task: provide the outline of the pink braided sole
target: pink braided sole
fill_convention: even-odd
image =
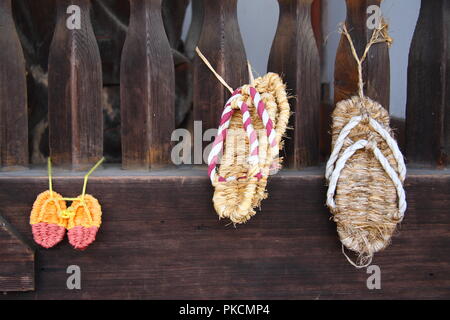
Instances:
[[[83,250],[87,248],[91,243],[95,241],[97,232],[99,228],[97,227],[92,227],[88,228],[81,226],[76,226],[68,230],[68,236],[69,242],[75,249],[79,250]]]
[[[65,232],[65,228],[61,226],[44,222],[39,223],[32,225],[32,231],[33,237],[35,242],[45,248],[50,248],[61,242],[64,237]]]

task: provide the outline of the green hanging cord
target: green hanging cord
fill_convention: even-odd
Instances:
[[[49,156],[47,162],[48,166],[48,170],[49,186],[50,196],[53,197],[52,179],[52,168],[51,159]]]
[[[88,179],[91,174],[98,168],[105,159],[103,156],[89,171],[85,176],[84,178],[84,182],[83,187],[81,199],[83,200],[85,195]]]

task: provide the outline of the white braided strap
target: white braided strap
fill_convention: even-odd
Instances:
[[[326,165],[326,172],[325,176],[328,181],[335,167],[335,164],[338,159],[339,154],[345,141],[345,140],[353,128],[357,126],[360,122],[362,120],[362,116],[357,116],[350,119],[350,120],[344,127],[339,134],[335,144],[334,148]]]
[[[369,121],[370,126],[384,139],[389,147],[392,151],[395,159],[397,163],[397,169],[399,173],[400,180],[403,182],[406,176],[406,167],[404,162],[404,158],[400,150],[396,141],[392,137],[387,130],[384,129],[379,123],[379,122],[372,118],[370,118]],[[363,117],[361,116],[356,116],[351,118],[349,122],[344,126],[336,140],[334,148],[330,157],[326,165],[326,172],[325,176],[328,181],[335,167],[335,164],[339,156],[339,154],[344,144],[345,140],[350,133],[352,129],[358,125],[362,121]]]
[[[356,151],[364,148],[372,150],[376,159],[377,159],[392,181],[396,189],[399,203],[398,207],[399,211],[399,216],[397,217],[400,221],[403,219],[407,206],[406,201],[406,197],[402,182],[397,174],[390,164],[388,160],[374,143],[370,143],[366,140],[359,140],[347,148],[336,162],[335,167],[329,178],[329,185],[327,193],[327,204],[332,210],[336,210],[336,204],[334,198],[338,180],[343,169],[346,163],[353,155]]]
[[[393,139],[389,132],[382,127],[379,122],[372,118],[370,118],[369,121],[370,125],[375,129],[386,142],[393,153],[393,155],[397,163],[400,180],[403,182],[406,176],[406,166],[404,162],[404,158],[401,152],[395,139]]]

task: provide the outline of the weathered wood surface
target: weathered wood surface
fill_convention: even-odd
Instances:
[[[122,55],[121,68],[121,115],[122,137],[122,168],[127,169],[148,169],[170,164],[170,157],[171,135],[175,125],[174,114],[175,90],[174,67],[171,49],[164,29],[161,13],[161,0],[130,0],[131,10],[130,23]]]
[[[14,292],[35,290],[34,250],[27,242],[3,217],[0,211],[0,292]]]
[[[390,63],[388,47],[387,43],[379,43],[372,47],[363,66],[363,77],[365,94],[369,97],[380,103],[385,109],[389,110],[390,94]],[[334,97],[335,103],[349,98],[358,93],[358,79],[357,64],[351,52],[347,38],[342,35],[337,52],[335,64],[335,82]],[[360,58],[374,30],[368,30],[367,21],[370,15],[366,12],[369,5],[376,5],[380,6],[381,0],[346,0],[347,10],[346,26],[353,40],[357,52]]]
[[[288,131],[289,139],[285,140],[286,151],[282,154],[286,159],[287,167],[298,168],[319,164],[319,126],[320,104],[320,56],[311,23],[311,6],[312,0],[279,0],[280,8],[280,17],[277,32],[272,47],[268,67],[268,71],[277,73],[283,76],[290,94],[296,96],[291,101],[291,109],[294,114],[290,120],[290,126],[295,129]]]
[[[225,1],[219,0],[203,0],[203,18],[202,31],[198,42],[198,46],[204,55],[209,61],[213,67],[225,80],[233,89],[235,89],[247,83],[249,77],[245,51],[239,28],[237,17],[237,0],[229,0]],[[207,130],[211,128],[217,128],[224,105],[231,94],[217,79],[200,58],[197,55],[194,60],[194,75],[193,77],[194,93],[193,99],[194,121],[202,121],[203,131]]]
[[[5,169],[19,167],[23,167],[28,165],[28,153],[27,92],[25,66],[25,60],[12,15],[11,4],[11,0],[0,1],[0,117],[0,168]]]
[[[450,161],[450,0],[437,0],[435,1],[422,1],[420,13],[410,50],[408,72],[408,93],[406,113],[406,130],[407,142],[406,155],[409,163],[417,166],[438,167],[449,165]]]
[[[114,298],[183,299],[239,299],[244,298],[267,299],[337,299],[450,298],[450,216],[447,209],[450,205],[450,171],[411,171],[406,182],[408,210],[400,229],[387,249],[376,255],[373,262],[381,268],[381,290],[368,290],[366,286],[368,275],[365,270],[357,270],[343,257],[335,225],[329,218],[330,214],[324,205],[326,189],[322,170],[310,169],[299,172],[285,171],[269,180],[269,198],[262,203],[262,210],[246,224],[235,228],[226,221],[219,221],[212,205],[212,188],[204,170],[181,170],[154,172],[145,175],[129,171],[107,169],[94,173],[87,190],[98,198],[102,206],[103,222],[95,243],[83,252],[74,251],[65,240],[54,249],[37,251],[36,292],[0,295],[0,299],[19,298],[97,299]],[[0,200],[5,218],[24,235],[31,239],[31,232],[28,222],[31,206],[37,194],[48,187],[45,171],[36,172],[32,169],[30,173],[0,174]],[[82,176],[71,173],[61,176],[55,172],[54,189],[67,196],[77,195],[82,182]],[[68,265],[79,265],[82,273],[82,289],[69,291],[66,287]]]
[[[90,20],[90,0],[62,0],[57,2],[57,18],[56,27],[49,53],[48,95],[49,138],[50,152],[54,165],[79,170],[84,170],[92,165],[103,156],[103,119],[101,99],[102,81],[101,61],[99,51]],[[81,20],[80,29],[69,29],[66,22],[73,13],[67,13],[69,5],[75,5],[79,7]]]

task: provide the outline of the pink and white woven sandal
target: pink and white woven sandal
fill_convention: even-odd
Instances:
[[[268,175],[278,169],[281,163],[279,151],[282,147],[281,139],[285,133],[290,113],[285,86],[278,74],[270,73],[263,77],[256,79],[252,85],[246,85],[234,91],[232,96],[225,105],[217,135],[208,158],[208,173],[215,190],[213,200],[215,208],[220,218],[228,218],[234,223],[245,223],[256,213],[255,209],[267,195],[266,190]],[[235,112],[238,108],[241,112]]]

